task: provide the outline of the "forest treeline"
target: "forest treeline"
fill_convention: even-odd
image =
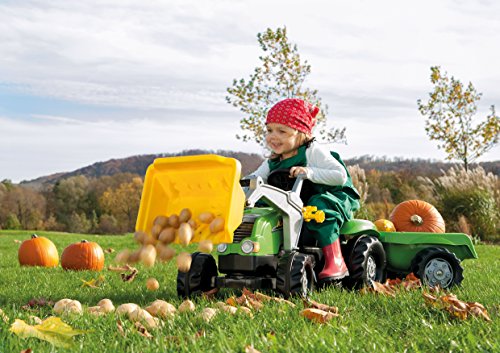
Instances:
[[[139,207],[145,171],[155,158],[174,155],[137,156],[94,164],[71,173],[57,174],[18,184],[5,180],[0,183],[0,229],[54,230],[79,233],[120,234],[133,231]],[[364,156],[346,161],[354,181],[361,193],[363,206],[355,217],[373,220],[388,217],[395,205],[409,199],[421,199],[434,204],[445,218],[448,231],[460,231],[484,240],[499,241],[500,184],[498,178],[499,162],[491,162],[474,167],[467,172],[454,164],[420,160],[392,159]],[[238,159],[241,163],[243,176],[249,173],[263,161],[261,155],[238,152],[190,150],[175,155],[188,155],[214,153]]]

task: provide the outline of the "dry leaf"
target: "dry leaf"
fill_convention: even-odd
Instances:
[[[127,264],[123,266],[113,266],[109,265],[108,268],[109,271],[118,272],[122,272],[132,270],[133,268]]]
[[[487,321],[491,323],[491,319],[488,314],[485,308],[482,304],[475,302],[465,302],[458,299],[455,295],[451,293],[438,297],[425,292],[422,294],[427,304],[432,306],[449,312],[452,316],[459,319],[464,320],[470,315],[481,317]]]
[[[197,331],[195,335],[194,336],[195,339],[201,338],[203,337],[204,338],[206,337],[206,333],[205,330],[201,329],[202,330]]]
[[[104,250],[104,252],[110,254],[116,251],[112,248],[108,248]]]
[[[72,337],[78,335],[88,332],[83,330],[76,330],[64,322],[58,317],[49,317],[39,325],[32,326],[27,324],[22,320],[16,319],[9,330],[22,338],[28,338],[33,337],[47,341],[56,346],[67,348],[71,347],[74,342]]]
[[[305,308],[314,308],[333,313],[338,314],[338,307],[334,306],[330,306],[325,304],[319,303],[315,301],[308,298],[307,299],[303,299],[303,303]]]
[[[153,337],[148,331],[141,323],[137,321],[137,322],[134,323],[134,325],[139,334],[143,336],[144,337],[148,338],[152,338]]]
[[[246,299],[247,301],[245,306],[249,307],[249,308],[257,310],[261,310],[264,306],[265,305],[261,302],[257,300],[250,297],[247,297]]]
[[[121,320],[117,320],[117,326],[118,332],[119,332],[121,336],[126,337],[125,332],[123,328],[123,324],[122,324]]]
[[[484,307],[482,309],[478,306],[474,306],[470,308],[470,313],[476,316],[482,317],[484,319],[489,322],[491,322],[492,321]]]
[[[228,305],[236,307],[239,304],[236,302],[236,298],[233,296],[226,299],[226,302]]]
[[[301,311],[300,315],[312,321],[319,323],[325,323],[329,321],[333,318],[338,316],[338,314],[318,309],[312,308],[308,308]]]
[[[208,300],[215,300],[215,297],[219,290],[219,288],[214,288],[210,290],[202,293],[203,298],[207,299]]]
[[[372,287],[365,287],[360,290],[360,292],[364,294],[369,293],[376,293],[387,296],[394,297],[395,297],[395,291],[390,285],[386,284],[382,284],[376,281],[372,281]]]
[[[38,310],[38,308],[47,306],[52,307],[53,307],[54,303],[53,301],[45,299],[46,298],[34,298],[29,300],[27,304],[20,307],[24,310],[34,310],[34,309]]]
[[[135,278],[138,273],[138,270],[135,268],[131,267],[131,273],[127,274],[128,273],[121,273],[121,277],[124,282],[132,282]]]

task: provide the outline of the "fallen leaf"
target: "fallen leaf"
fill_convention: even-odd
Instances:
[[[83,282],[83,283],[81,287],[88,287],[98,289],[102,287],[102,286],[105,282],[105,278],[103,275],[99,275],[99,277],[87,281],[83,279],[80,280]]]
[[[484,307],[482,309],[478,306],[474,306],[470,308],[470,313],[474,314],[473,315],[481,317],[487,321],[490,322],[492,321]]]
[[[110,254],[116,251],[112,248],[108,248],[104,250],[104,252]]]
[[[54,303],[53,301],[45,299],[46,298],[34,298],[29,300],[27,304],[26,304],[21,307],[24,310],[30,310],[32,311],[39,308],[47,306],[49,307],[53,307]]]
[[[118,332],[119,332],[121,336],[126,337],[125,332],[123,328],[123,324],[122,324],[121,320],[117,320],[117,323],[116,321]]]
[[[206,337],[206,333],[205,330],[201,329],[202,330],[197,331],[194,336],[196,338],[194,339],[202,338]]]
[[[335,317],[339,316],[338,314],[318,309],[314,308],[308,308],[301,311],[300,315],[314,322],[319,323],[325,323],[329,321]]]
[[[127,274],[128,273],[121,273],[121,277],[124,282],[132,282],[135,278],[138,273],[138,270],[135,268],[131,268],[131,273]]]
[[[17,240],[19,239],[14,239],[14,243],[20,244],[23,242],[19,240]]]
[[[338,314],[338,307],[334,306],[330,306],[325,304],[319,303],[315,301],[308,298],[303,298],[303,303],[305,308],[314,308],[333,313]]]
[[[134,325],[139,334],[143,336],[144,337],[148,338],[152,338],[153,337],[148,331],[141,323],[137,321],[137,322],[134,323]]]
[[[210,290],[202,293],[202,297],[208,300],[215,300],[215,297],[219,290],[219,288],[214,288]]]
[[[448,312],[454,317],[463,320],[467,319],[469,315],[477,316],[481,317],[487,321],[492,322],[485,308],[482,304],[475,302],[465,302],[458,299],[455,295],[451,293],[443,295],[439,297],[430,294],[425,292],[422,294],[427,304],[432,306],[436,308],[444,310]]]
[[[236,298],[233,296],[234,297],[229,297],[227,300],[226,298],[226,302],[228,305],[236,307],[239,304],[236,302]]]
[[[122,266],[115,266],[109,265],[107,269],[110,271],[117,272],[121,272],[128,271],[132,269],[127,263],[126,265]]]
[[[261,302],[257,300],[250,297],[247,297],[247,303],[249,304],[245,305],[250,308],[252,308],[256,310],[261,310],[264,306],[265,305]]]
[[[376,281],[372,281],[372,286],[370,287],[366,287],[362,288],[360,292],[364,294],[372,292],[373,293],[377,293],[386,296],[395,297],[395,290],[390,286],[386,284],[382,284],[382,283]]]
[[[58,317],[49,317],[39,325],[32,326],[27,324],[22,320],[18,319],[11,325],[10,331],[22,338],[28,338],[33,337],[47,341],[56,346],[67,348],[71,347],[74,343],[73,336],[79,335],[88,332],[83,330],[76,330],[64,322]]]

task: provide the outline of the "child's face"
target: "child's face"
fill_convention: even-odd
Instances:
[[[297,154],[297,150],[300,145],[300,135],[298,131],[288,126],[276,123],[270,123],[266,125],[267,131],[266,138],[265,138],[267,145],[274,153],[282,156],[282,160],[293,156]]]

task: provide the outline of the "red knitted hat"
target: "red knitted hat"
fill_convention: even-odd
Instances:
[[[277,123],[285,125],[307,134],[311,134],[316,121],[315,118],[319,111],[319,108],[308,102],[295,98],[289,98],[281,101],[274,105],[269,111],[267,115],[266,124],[273,123]]]

